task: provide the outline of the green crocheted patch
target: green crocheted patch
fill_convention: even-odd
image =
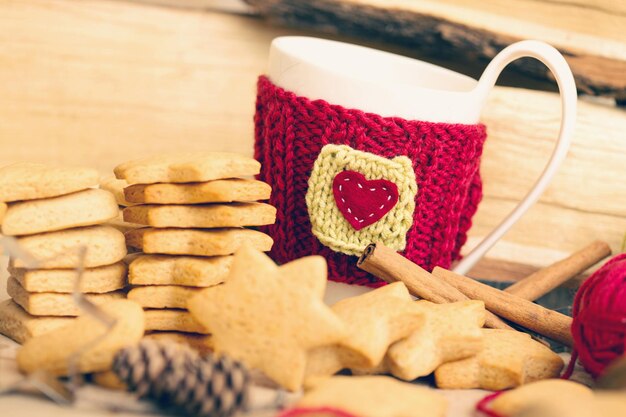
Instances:
[[[337,252],[359,256],[369,243],[380,242],[398,251],[404,250],[406,243],[406,235],[412,225],[416,194],[418,189],[411,161],[407,156],[400,156],[390,159],[362,151],[358,151],[344,145],[325,145],[315,162],[309,181],[306,201],[313,234],[326,246]],[[333,181],[335,176],[345,170],[356,171],[364,175],[368,180],[383,179],[389,180],[397,185],[399,197],[396,205],[378,221],[358,231],[353,228],[344,218],[336,204],[333,193]]]

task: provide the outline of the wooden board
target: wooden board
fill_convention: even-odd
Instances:
[[[251,154],[256,76],[264,71],[270,40],[277,35],[304,33],[272,27],[257,19],[209,12],[184,11],[112,1],[14,0],[0,2],[0,157],[0,161],[23,160],[94,166],[105,173],[124,160],[151,153],[184,149],[229,150]],[[581,100],[578,113],[579,119],[571,152],[552,185],[535,208],[491,252],[490,257],[540,267],[597,239],[607,240],[616,251],[626,230],[626,140],[626,114],[621,110]],[[488,233],[525,193],[546,162],[559,125],[559,98],[554,94],[498,87],[490,96],[482,118],[490,130],[482,167],[485,183],[485,198],[475,219],[471,234],[473,242]]]
[[[626,22],[623,3],[606,0],[596,4],[580,1],[494,0],[487,2],[463,0],[322,0],[313,2],[305,0],[245,0],[256,7],[257,11],[274,21],[291,26],[315,29],[321,32],[346,35],[398,45],[435,57],[445,56],[469,63],[478,59],[489,59],[506,46],[516,41],[529,38],[543,40],[557,47],[563,52],[575,75],[580,91],[587,94],[611,96],[619,101],[626,99],[626,33],[623,29]],[[552,79],[547,69],[536,61],[527,59],[514,62],[512,66],[520,72],[545,79]]]

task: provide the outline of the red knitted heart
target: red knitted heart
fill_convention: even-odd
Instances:
[[[356,230],[360,230],[378,221],[395,206],[398,200],[398,190],[396,184],[390,181],[384,179],[368,180],[361,173],[346,170],[341,172],[334,177],[333,184],[333,192],[336,203],[340,211],[344,217],[352,226]]]

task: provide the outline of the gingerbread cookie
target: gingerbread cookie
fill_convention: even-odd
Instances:
[[[38,199],[60,196],[89,188],[98,185],[98,174],[96,170],[84,168],[68,167],[57,167],[31,163],[16,163],[0,167],[0,201],[7,202]]]
[[[149,309],[145,311],[145,325],[146,331],[173,331],[194,333],[203,334],[208,334],[207,329],[197,322],[188,311],[180,309]]]
[[[31,292],[71,293],[74,289],[77,273],[74,269],[44,269],[30,270],[23,268],[16,268],[12,259],[9,263],[8,272],[26,291]],[[124,262],[117,262],[117,263],[94,268],[87,268],[82,271],[82,275],[80,291],[86,293],[102,293],[109,292],[124,288],[126,284],[126,276],[127,268]]]
[[[79,249],[84,246],[87,250],[83,266],[87,268],[97,267],[116,263],[123,259],[127,252],[124,235],[116,229],[105,226],[89,226],[75,229],[71,229],[18,238],[20,246],[39,261],[38,269],[51,269],[74,268],[78,266],[80,260],[79,255]],[[16,259],[13,266],[20,268],[25,266],[22,260]]]
[[[551,401],[532,402],[510,417],[601,417],[623,417],[626,406],[626,395],[620,391],[599,391],[593,397],[584,396],[576,398],[568,398],[566,402],[557,397],[553,397]]]
[[[87,373],[109,370],[114,356],[119,349],[139,342],[144,332],[144,322],[143,311],[140,306],[129,300],[112,300],[100,306],[105,314],[115,319],[115,324],[109,329],[105,324],[89,315],[84,314],[72,323],[39,336],[27,340],[17,353],[17,361],[19,369],[26,373],[42,370],[61,376],[68,375],[70,359],[74,355],[81,352],[77,362],[79,372]],[[96,342],[92,347],[88,344]]]
[[[252,202],[248,203],[213,204],[203,205],[138,205],[126,208],[123,213],[125,222],[147,225],[160,228],[168,227],[191,228],[218,228],[225,227],[258,226],[273,224],[276,218],[276,209],[268,204]]]
[[[185,229],[169,228],[163,229],[143,228],[130,231],[126,233],[126,240],[128,245],[141,250],[145,253],[151,253],[181,255],[216,256],[232,254],[244,244],[248,244],[261,251],[269,251],[273,243],[272,238],[265,234],[254,230],[236,228],[214,229]]]
[[[361,295],[345,299],[332,306],[332,310],[345,324],[347,331],[346,338],[334,346],[325,346],[314,349],[310,352],[307,367],[307,378],[331,375],[345,368],[353,368],[374,367],[380,363],[391,344],[407,336],[423,325],[425,314],[413,300],[404,284],[397,282]]]
[[[2,224],[2,232],[6,235],[29,235],[60,230],[77,227],[95,225],[114,218],[118,215],[119,209],[112,194],[107,191],[98,189],[89,189],[83,191],[56,197],[14,203],[10,204]]]
[[[501,394],[490,403],[490,408],[503,416],[513,416],[531,404],[540,404],[546,402],[551,402],[555,399],[562,402],[574,403],[581,399],[590,400],[593,396],[593,391],[587,387],[579,383],[567,380],[559,379],[548,379],[527,384]]]
[[[166,183],[133,185],[125,188],[124,192],[127,201],[135,203],[152,204],[190,204],[257,201],[270,199],[271,186],[261,181],[246,179],[231,178],[198,183],[178,184]]]
[[[169,308],[186,309],[188,300],[194,295],[200,292],[202,288],[177,286],[138,286],[131,289],[127,294],[127,298],[136,302],[145,308]]]
[[[75,316],[80,315],[81,311],[74,301],[72,293],[50,293],[46,292],[40,293],[32,293],[28,292],[19,284],[15,278],[10,277],[7,282],[7,292],[10,297],[27,312],[32,315],[39,316]],[[99,294],[85,294],[86,299],[98,304],[105,304],[115,299],[126,298],[123,290]]]
[[[320,380],[318,384],[306,392],[302,398],[296,402],[296,407],[307,408],[314,408],[331,407],[345,411],[359,417],[445,417],[447,408],[447,401],[443,395],[430,388],[398,381],[392,378],[383,376],[363,376],[359,377],[336,376]]]
[[[203,182],[212,180],[255,175],[260,172],[260,163],[253,159],[240,154],[221,152],[191,152],[187,153],[171,153],[142,158],[119,165],[114,169],[115,174],[118,179],[124,179],[130,184],[177,183]]]
[[[626,408],[626,395],[621,391],[614,391],[604,390],[592,391],[588,388],[575,382],[556,379],[532,383],[504,393],[492,401],[490,405],[492,410],[507,417],[560,417],[564,416],[571,417],[622,417]]]
[[[198,334],[194,333],[188,333],[172,331],[152,331],[145,335],[144,338],[162,341],[169,341],[184,344],[194,349],[203,355],[213,352],[213,343],[211,335]]]
[[[208,287],[223,283],[229,272],[233,257],[229,256],[204,257],[182,256],[152,255],[142,255],[135,258],[129,265],[129,283],[135,285],[175,285],[199,287]]]
[[[542,344],[532,339],[528,334],[515,331],[492,329],[482,329],[483,335],[483,349],[475,356],[465,359],[441,365],[435,372],[436,383],[439,388],[450,389],[468,389],[477,388],[493,390],[502,390],[539,380],[558,377],[563,366],[563,361],[558,355]]]
[[[485,322],[486,310],[482,301],[467,301],[445,304],[434,304],[427,301],[420,301],[415,304],[422,309],[425,316],[423,324],[406,338],[392,345],[387,353],[387,364],[392,374],[401,379],[408,381],[431,374],[441,364],[466,358],[477,354],[483,347],[483,340],[481,329]]]
[[[325,259],[317,256],[303,258],[278,267],[267,255],[246,245],[237,252],[229,275],[224,284],[203,290],[189,301],[188,306],[193,316],[211,332],[216,352],[226,354],[245,363],[249,367],[261,370],[270,378],[288,390],[297,390],[303,385],[308,351],[319,346],[334,344],[346,337],[343,323],[322,301],[326,284],[327,270]]]
[[[12,339],[21,344],[27,340],[68,324],[72,322],[75,318],[65,317],[37,317],[29,314],[11,299],[0,302],[0,333]]]

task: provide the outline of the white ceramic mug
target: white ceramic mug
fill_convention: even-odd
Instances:
[[[434,122],[478,124],[482,108],[490,91],[502,70],[511,62],[522,57],[533,57],[545,64],[555,76],[561,96],[562,112],[560,129],[556,146],[543,172],[526,196],[498,227],[494,230],[455,267],[455,271],[463,274],[470,270],[484,255],[538,199],[553,177],[568,151],[576,117],[577,95],[574,79],[570,69],[562,55],[553,47],[540,41],[526,40],[511,45],[504,49],[491,61],[478,81],[450,70],[421,61],[357,45],[309,37],[278,37],[271,43],[268,76],[274,84],[298,95],[313,99],[323,99],[331,103],[384,116],[395,116],[407,119]]]

